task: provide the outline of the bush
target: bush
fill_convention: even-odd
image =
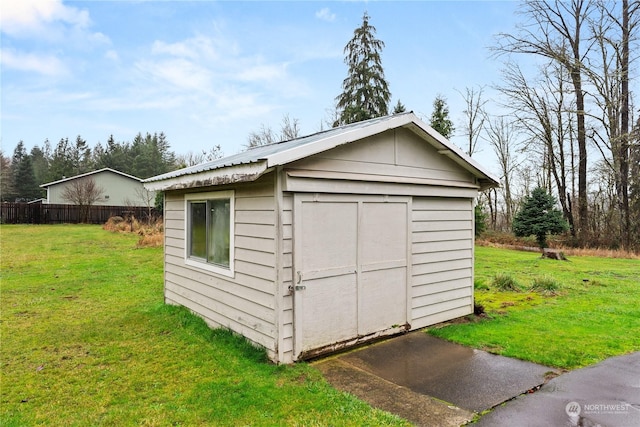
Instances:
[[[520,291],[520,286],[516,280],[510,275],[506,273],[499,273],[494,276],[492,282],[492,286],[501,291]]]
[[[534,278],[529,289],[533,291],[549,294],[554,294],[558,290],[560,286],[558,282],[554,279],[550,277],[547,276],[543,277],[538,277]]]
[[[119,216],[115,216],[110,218],[103,226],[103,229],[114,232],[135,233],[140,236],[138,243],[138,247],[151,247],[162,246],[164,241],[163,224],[162,218],[157,218],[156,220],[149,222],[140,222],[134,217],[129,217],[126,220]]]

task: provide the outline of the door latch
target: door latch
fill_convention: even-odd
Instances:
[[[296,281],[297,285],[293,288],[297,291],[303,290],[306,289],[306,286],[300,284],[302,281],[302,275],[300,271],[298,271],[296,272],[297,276],[297,280]]]

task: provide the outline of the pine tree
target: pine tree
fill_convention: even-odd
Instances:
[[[406,107],[403,105],[399,99],[393,110],[393,114],[398,114],[402,113],[406,111]]]
[[[0,148],[0,201],[11,201],[14,193],[13,184],[13,177],[11,164],[11,160],[7,155],[6,157]]]
[[[514,234],[518,237],[523,237],[534,235],[541,250],[545,248],[547,244],[547,234],[558,234],[568,230],[568,222],[562,217],[562,213],[555,207],[556,201],[554,197],[546,192],[544,188],[538,187],[526,198],[522,207],[515,217],[513,223],[513,228]]]
[[[449,118],[449,110],[445,99],[439,94],[434,101],[433,106],[434,109],[431,116],[430,122],[430,126],[446,138],[450,138],[453,134],[454,130],[453,122]]]
[[[71,157],[71,149],[68,138],[61,138],[54,150],[49,165],[47,181],[55,181],[76,175],[76,174]]]
[[[29,201],[40,197],[42,192],[36,180],[32,160],[25,148],[23,141],[20,141],[16,147],[12,159],[13,187],[14,192],[13,197],[16,201]]]
[[[343,92],[336,98],[339,117],[334,126],[352,123],[386,115],[388,114],[388,106],[391,96],[382,66],[380,53],[384,46],[384,42],[375,38],[376,27],[369,25],[369,15],[365,12],[361,26],[354,30],[354,35],[344,48],[345,62],[348,66],[348,75],[342,84]]]

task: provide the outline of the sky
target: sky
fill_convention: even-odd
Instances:
[[[445,96],[456,128],[462,129],[465,88],[484,86],[488,99],[493,95],[490,86],[498,81],[501,63],[490,56],[489,48],[498,32],[512,31],[517,21],[517,3],[508,1],[158,1],[124,1],[0,0],[1,66],[0,142],[3,153],[10,157],[18,141],[23,141],[28,151],[48,138],[53,148],[62,137],[74,140],[79,134],[92,147],[113,135],[116,141],[132,141],[137,133],[165,132],[172,150],[178,154],[197,153],[219,144],[225,156],[244,150],[249,133],[267,125],[277,132],[284,115],[298,120],[302,136],[321,130],[326,124],[347,73],[343,50],[366,11],[384,44],[382,63],[392,96],[391,107],[399,100],[427,122],[436,96]],[[451,141],[464,148],[464,139],[459,129]]]

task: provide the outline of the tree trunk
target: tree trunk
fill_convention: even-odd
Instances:
[[[619,184],[617,190],[619,207],[621,216],[620,220],[622,244],[624,248],[629,248],[630,242],[630,232],[631,228],[629,206],[629,195],[628,191],[629,187],[629,65],[630,13],[628,0],[622,0],[622,37],[621,68],[621,111],[619,155]]]

